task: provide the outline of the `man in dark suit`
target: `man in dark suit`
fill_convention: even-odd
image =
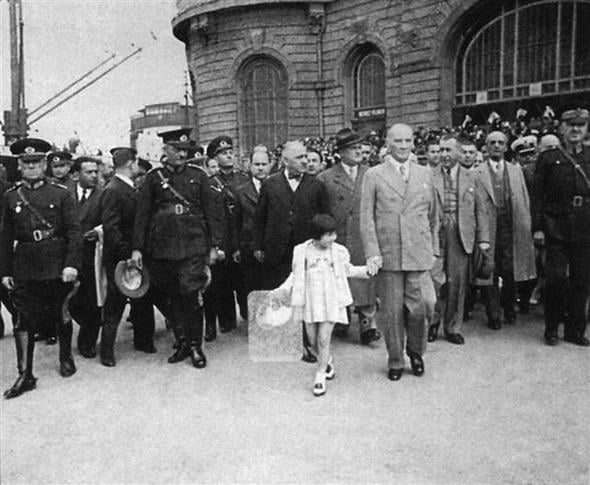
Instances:
[[[246,294],[262,288],[262,264],[254,257],[255,243],[255,211],[263,181],[268,178],[272,166],[267,148],[262,145],[254,149],[250,159],[251,180],[237,188],[236,195],[235,220],[233,227],[233,241],[232,245],[235,250],[232,258],[241,265],[241,275]]]
[[[98,306],[94,264],[96,243],[98,239],[97,226],[101,225],[101,216],[100,203],[102,190],[98,185],[98,160],[87,156],[82,156],[75,160],[71,171],[77,175],[78,181],[72,192],[77,203],[79,213],[80,227],[83,241],[82,248],[82,267],[79,276],[80,286],[78,292],[72,301],[71,308],[72,316],[80,326],[78,337],[78,349],[81,355],[86,358],[94,358],[96,354],[96,344],[101,324],[101,312]]]
[[[311,237],[310,221],[317,213],[328,213],[329,209],[327,195],[323,184],[310,175],[305,173],[307,156],[306,148],[301,141],[290,141],[285,144],[282,154],[283,171],[272,175],[265,180],[262,186],[255,214],[255,250],[254,255],[258,261],[263,263],[263,285],[266,290],[278,287],[288,276],[291,270],[293,247]]]
[[[104,322],[101,335],[100,358],[102,364],[108,367],[115,366],[114,347],[118,326],[124,310],[127,299],[116,286],[114,275],[117,262],[130,259],[133,232],[137,202],[137,194],[133,180],[139,172],[136,160],[136,152],[133,148],[117,147],[111,150],[115,174],[105,188],[102,197],[102,208],[101,217],[104,235],[103,263],[106,270],[108,285],[107,295],[104,307]],[[134,332],[134,345],[136,349],[148,353],[156,352],[153,342],[153,336],[155,324],[153,310],[148,294],[140,298],[132,300],[131,304],[134,310],[133,328]]]
[[[588,318],[588,301],[590,297],[590,149],[584,146],[582,141],[588,130],[589,112],[585,108],[565,111],[561,116],[564,147],[545,151],[539,157],[533,179],[533,226],[535,243],[546,246],[545,339],[547,345],[553,346],[558,344],[558,327],[565,311],[570,315],[564,326],[564,340],[579,346],[590,347],[590,342],[585,335]]]
[[[362,181],[369,166],[361,164],[363,157],[361,149],[362,140],[353,130],[346,128],[336,134],[336,148],[340,156],[341,163],[334,166],[318,175],[318,180],[324,184],[329,200],[330,212],[337,222],[337,242],[345,246],[349,251],[352,265],[361,265],[365,263],[365,259],[360,230],[360,208]],[[375,316],[376,306],[375,278],[367,279],[350,278],[349,283],[353,297],[355,310],[359,314],[360,334],[361,343],[367,345],[380,339],[380,334],[376,328]],[[345,333],[348,325],[339,325],[340,333]]]
[[[301,141],[289,141],[284,146],[281,160],[285,169],[267,178],[262,185],[255,215],[255,247],[254,256],[263,266],[263,289],[275,289],[290,275],[294,247],[312,237],[311,230],[311,221],[316,214],[329,212],[329,206],[325,187],[313,176],[306,173],[307,149]],[[309,362],[316,362],[315,358],[310,351],[307,336],[303,327],[303,344],[305,351],[302,359]]]

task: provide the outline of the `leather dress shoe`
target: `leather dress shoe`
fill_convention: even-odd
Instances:
[[[205,356],[200,348],[196,347],[190,347],[190,356],[192,364],[195,368],[202,368],[206,367],[207,361]]]
[[[514,325],[516,322],[516,314],[514,313],[509,313],[505,315],[505,323],[509,325]]]
[[[436,325],[430,325],[429,329],[428,330],[427,341],[429,342],[433,342],[437,340],[438,334],[439,324],[434,324]]]
[[[362,344],[364,345],[368,345],[372,342],[378,341],[381,337],[381,336],[380,332],[376,329],[371,328],[361,333],[360,339]]]
[[[153,353],[157,353],[157,350],[152,342],[149,343],[140,345],[135,345],[135,349],[142,352],[151,354]]]
[[[544,337],[546,345],[551,346],[557,346],[558,344],[558,338],[557,334],[545,334]]]
[[[102,365],[108,367],[112,367],[116,366],[116,362],[113,356],[101,356],[100,359]]]
[[[487,323],[488,328],[489,328],[493,330],[497,330],[501,329],[501,324],[499,320],[492,320]]]
[[[177,363],[182,361],[188,357],[191,353],[190,348],[185,345],[180,345],[178,349],[168,358],[168,363]]]
[[[446,334],[446,340],[451,343],[458,345],[462,345],[465,341],[463,336],[459,333],[448,333],[450,334]]]
[[[20,374],[13,386],[4,392],[4,398],[9,399],[14,398],[19,396],[25,392],[35,389],[37,380],[32,374]]]
[[[388,372],[388,379],[392,381],[397,381],[401,379],[403,371],[403,369],[389,369]]]
[[[411,367],[414,374],[414,375],[418,376],[422,376],[424,373],[425,369],[423,360],[421,356],[417,354],[413,353],[409,353],[408,356],[410,359]]]
[[[76,368],[74,361],[72,357],[70,357],[60,361],[60,375],[65,378],[69,377],[75,374],[77,369]]]
[[[317,362],[317,358],[311,353],[309,349],[305,348],[304,349],[303,354],[301,358],[301,360],[307,363],[315,363]]]
[[[587,338],[583,336],[569,335],[564,335],[564,341],[580,346],[586,347],[590,346],[590,342]]]
[[[93,345],[92,347],[79,347],[79,353],[85,358],[90,359],[95,358],[97,354],[95,349]]]
[[[55,345],[57,342],[57,337],[55,336],[50,336],[46,338],[46,345]]]

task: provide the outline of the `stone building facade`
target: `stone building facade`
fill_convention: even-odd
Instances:
[[[185,43],[196,109],[199,142],[206,143],[219,134],[229,134],[238,143],[242,156],[257,142],[273,146],[289,138],[316,136],[329,137],[344,126],[352,126],[363,132],[382,129],[398,120],[431,127],[460,123],[466,113],[481,123],[493,109],[511,119],[519,106],[538,116],[548,104],[558,113],[568,107],[590,104],[590,0],[318,0],[311,2],[284,0],[177,0],[178,13],[172,23],[175,36]]]

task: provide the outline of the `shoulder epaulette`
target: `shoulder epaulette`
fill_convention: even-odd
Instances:
[[[17,181],[19,182],[14,182],[16,183],[5,191],[7,192],[15,191],[15,190],[22,185],[22,181]]]
[[[50,185],[58,187],[62,189],[69,190],[67,186],[64,185],[54,181],[50,181]]]
[[[162,166],[157,166],[159,167],[154,167],[149,170],[146,174],[152,173],[156,173],[155,172],[162,169],[164,167]]]
[[[187,166],[198,169],[204,172],[205,173],[207,173],[205,169],[201,166],[196,164],[191,163],[187,163]]]

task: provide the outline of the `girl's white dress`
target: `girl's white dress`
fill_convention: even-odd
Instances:
[[[346,309],[340,302],[336,290],[336,280],[332,250],[317,248],[314,244],[310,244],[306,249],[305,262],[306,266],[305,297],[305,303],[303,309],[303,321],[308,322],[331,322],[349,324]]]

